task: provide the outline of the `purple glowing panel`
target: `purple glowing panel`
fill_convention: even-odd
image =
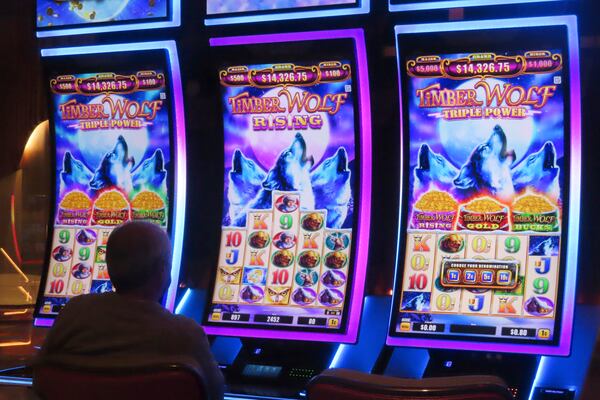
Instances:
[[[52,318],[35,318],[34,321],[34,326],[41,327],[50,327],[53,325],[54,319]]]
[[[70,297],[83,293],[112,290],[103,256],[107,237],[114,225],[130,219],[149,219],[165,228],[170,225],[173,244],[171,274],[171,282],[165,301],[165,308],[173,310],[180,268],[185,214],[186,174],[185,131],[182,87],[176,45],[173,41],[47,49],[42,50],[43,57],[165,50],[167,75],[162,67],[151,71],[146,65],[134,66],[123,72],[104,72],[56,76],[49,82],[56,110],[54,117],[58,163],[56,188],[57,204],[53,251],[51,255],[43,301],[38,302],[38,313],[54,317]],[[103,179],[104,186],[99,185],[99,175],[91,172],[102,159],[102,154],[113,152],[117,158],[122,148],[132,156],[127,162],[133,164],[130,174],[126,171],[124,183],[111,185],[113,180]],[[113,212],[105,218],[98,203],[100,196],[110,193],[128,204],[126,212]],[[87,211],[74,213],[64,211],[65,201],[74,196],[93,200],[95,205]],[[102,111],[84,119],[71,112],[68,105],[79,104],[100,104]],[[120,102],[148,108],[148,113],[118,117]],[[136,202],[144,197],[164,205],[152,211],[142,211],[143,204]],[[83,260],[64,273],[65,263],[78,257]],[[171,172],[175,177],[172,191],[167,188],[167,176]],[[168,104],[162,103],[170,92],[174,99]],[[62,169],[71,164],[75,165],[68,174]],[[97,139],[98,132],[104,132],[101,139]],[[81,132],[85,132],[86,142],[81,137]],[[80,137],[75,143],[70,137]],[[108,146],[99,153],[96,149]],[[136,204],[142,208],[135,211]]]
[[[401,143],[410,170],[402,172],[398,254],[393,306],[387,341],[388,345],[554,355],[568,355],[570,350],[575,293],[580,205],[581,147],[579,62],[576,18],[572,16],[396,26],[402,123]],[[416,35],[512,28],[535,32],[556,38],[555,45],[543,49],[533,42],[534,49],[487,48],[484,40],[478,53],[410,50],[405,34],[413,41]],[[501,90],[513,92],[502,98]],[[514,93],[523,91],[522,99]]]
[[[292,60],[270,64],[226,65],[219,73],[223,95],[225,138],[225,188],[220,258],[205,327],[207,334],[247,337],[353,343],[357,337],[363,299],[369,238],[371,179],[371,140],[369,86],[363,30],[339,30],[210,39],[211,46],[249,45],[348,39],[352,49],[348,56],[333,60]],[[335,198],[329,199],[325,194],[324,187],[336,187]],[[358,130],[360,143],[357,147],[354,139]]]

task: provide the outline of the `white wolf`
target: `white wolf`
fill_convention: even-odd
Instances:
[[[229,173],[229,181],[228,185],[227,196],[229,204],[228,216],[232,222],[235,218],[250,201],[255,198],[261,187],[262,183],[266,176],[266,172],[254,161],[244,156],[240,149],[236,149],[232,157],[232,167]]]
[[[417,167],[414,168],[414,191],[416,192],[429,189],[431,182],[439,188],[446,188],[451,186],[458,173],[458,169],[453,165],[443,156],[434,152],[427,144],[422,144],[419,150]]]
[[[548,141],[536,152],[531,154],[523,160],[515,167],[512,170],[512,179],[516,191],[520,192],[531,186],[535,189],[546,194],[556,200],[560,197],[559,177],[560,169],[556,164],[556,151],[552,142]]]
[[[245,226],[246,222],[246,217],[248,209],[267,209],[271,207],[272,195],[272,190],[289,191],[300,191],[301,209],[313,210],[315,207],[315,198],[310,177],[310,170],[315,162],[312,156],[307,157],[306,142],[300,133],[297,133],[291,145],[280,153],[274,165],[268,172],[255,198],[247,204],[231,222],[232,226]]]
[[[512,179],[511,170],[511,166],[516,157],[513,150],[507,151],[507,139],[505,133],[499,125],[496,125],[490,137],[487,142],[480,144],[473,150],[468,160],[461,168],[458,175],[453,181],[456,188],[468,196],[470,193],[478,193],[482,191],[486,191],[500,200],[505,200],[510,201],[514,197],[515,191]]]
[[[327,221],[326,226],[329,228],[341,228],[346,218],[348,211],[348,207],[351,196],[350,178],[351,172],[348,168],[348,158],[346,150],[342,147],[339,147],[334,155],[324,161],[312,172],[311,177],[312,185],[315,196],[316,209],[327,209]]]

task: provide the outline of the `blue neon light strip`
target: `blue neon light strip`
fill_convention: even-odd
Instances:
[[[544,368],[546,363],[547,357],[541,357],[537,367],[536,375],[532,384],[528,398],[530,400],[532,400],[536,386],[537,388],[544,372]]]
[[[186,140],[184,106],[181,76],[177,50],[175,41],[158,41],[150,42],[117,44],[44,49],[40,50],[43,57],[111,53],[132,51],[167,50],[174,104],[174,125],[175,131],[173,135],[174,140],[175,168],[174,197],[172,239],[173,249],[172,253],[171,282],[167,294],[165,307],[172,311],[174,306],[181,264],[185,216],[186,184],[187,180],[186,171]]]
[[[565,265],[565,279],[561,334],[557,346],[530,345],[449,340],[412,338],[388,336],[386,343],[393,346],[443,348],[464,350],[508,352],[544,355],[558,355],[565,356],[570,354],[573,326],[578,259],[580,213],[581,151],[581,114],[579,52],[577,17],[572,15],[559,16],[450,22],[428,24],[400,25],[395,27],[397,55],[399,61],[401,51],[398,40],[398,35],[421,33],[463,31],[537,27],[566,26],[568,43],[570,83],[570,126],[566,134],[570,134],[570,151],[569,224],[567,228],[567,245]],[[397,282],[398,267],[396,268],[394,294],[398,293]],[[401,89],[399,84],[401,119],[403,116]],[[395,321],[394,310],[390,311],[390,325]],[[404,134],[400,123],[400,141],[401,149]],[[402,199],[403,181],[401,172],[400,199]],[[403,226],[399,212],[399,229]],[[396,266],[400,262],[397,251]],[[400,83],[400,68],[398,68],[398,80]],[[398,244],[402,233],[398,231]]]
[[[250,23],[287,20],[309,18],[316,18],[336,16],[345,16],[359,14],[366,14],[370,13],[370,0],[362,0],[360,6],[349,8],[343,8],[312,11],[293,11],[281,13],[265,13],[249,15],[223,17],[209,18],[205,19],[205,25],[209,26],[218,25]]]
[[[113,32],[152,29],[168,28],[179,27],[181,24],[181,0],[171,0],[171,20],[147,22],[117,23],[109,25],[95,26],[93,23],[88,26],[81,26],[70,28],[47,30],[37,31],[35,35],[39,38],[76,35]]]
[[[337,368],[339,367],[341,359],[342,359],[343,355],[347,350],[351,346],[347,344],[339,344],[333,358],[332,359],[328,368],[330,369]]]
[[[191,289],[188,288],[184,294],[182,298],[179,303],[175,309],[175,314],[180,314],[188,300],[191,294]]]
[[[410,0],[407,0],[406,4],[389,4],[389,11],[393,12],[404,11],[411,11],[433,9],[453,8],[479,6],[500,5],[523,3],[554,2],[563,0],[449,0],[425,2],[411,3]]]
[[[0,385],[22,386],[32,386],[32,378],[12,377],[0,377]]]

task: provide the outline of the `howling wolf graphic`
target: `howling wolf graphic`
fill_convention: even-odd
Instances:
[[[78,189],[78,190],[87,191],[89,187],[89,183],[93,175],[92,171],[81,161],[77,159],[68,151],[66,151],[63,157],[62,170],[60,173],[60,182],[59,195],[62,197],[68,189],[69,190]]]
[[[432,151],[427,144],[421,144],[418,155],[418,163],[413,172],[415,193],[429,189],[431,185],[443,190],[448,190],[460,198],[475,194],[478,190],[483,189],[498,197],[511,199],[511,194],[520,193],[531,187],[555,200],[560,198],[560,187],[559,182],[560,168],[556,163],[557,156],[554,144],[549,141],[545,142],[538,151],[531,154],[510,169],[510,180],[507,174],[507,168],[513,161],[515,157],[513,151],[506,151],[506,138],[498,125],[489,140],[474,149],[469,159],[459,172],[445,157]]]
[[[348,213],[348,208],[351,196],[350,178],[351,172],[348,168],[348,157],[346,151],[343,147],[339,147],[334,155],[321,163],[311,174],[311,179],[313,190],[315,195],[316,209],[327,209],[327,221],[326,226],[329,228],[341,228],[345,220]]]
[[[128,156],[128,146],[123,136],[119,136],[112,151],[105,154],[95,172],[91,170],[81,161],[76,158],[68,151],[64,153],[60,180],[59,195],[61,196],[67,191],[76,189],[88,192],[93,195],[96,191],[115,187],[129,194],[133,190],[151,189],[166,192],[166,183],[167,173],[164,155],[161,149],[156,149],[153,154],[133,169],[134,163],[133,158]]]
[[[312,156],[307,157],[306,142],[300,133],[297,133],[291,145],[280,153],[274,165],[268,172],[255,198],[244,207],[232,221],[231,225],[236,226],[245,226],[246,222],[246,216],[249,209],[266,209],[271,208],[272,196],[272,190],[291,191],[296,191],[300,192],[301,200],[301,207],[304,209],[313,210],[315,206],[315,198],[310,177],[310,170],[315,162]]]
[[[499,125],[496,125],[488,141],[477,146],[473,151],[468,160],[462,167],[453,182],[456,188],[467,196],[477,193],[486,192],[501,200],[511,200],[515,193],[511,172],[511,165],[515,160],[516,156],[513,150],[507,151],[507,139],[505,133]]]
[[[128,146],[124,138],[120,135],[112,151],[106,153],[89,183],[91,189],[97,191],[111,187],[116,187],[129,194],[133,189],[133,183],[131,171],[135,163],[133,157],[128,157]]]
[[[451,187],[455,178],[458,174],[458,169],[453,165],[443,156],[432,151],[430,147],[426,144],[422,144],[419,150],[418,157],[418,164],[414,171],[414,190],[418,191],[430,189],[430,184],[433,183],[439,188],[446,188]]]
[[[256,163],[250,159],[244,156],[240,149],[236,149],[232,157],[232,167],[229,173],[229,181],[227,193],[229,204],[228,217],[232,222],[248,202],[255,198],[266,176],[266,172]]]
[[[518,193],[524,190],[529,186],[533,186],[538,191],[545,193],[555,200],[559,198],[560,194],[559,179],[560,168],[556,164],[556,151],[552,142],[547,141],[537,152],[533,153],[519,163],[512,171],[512,178],[515,189]]]
[[[166,180],[167,172],[165,168],[164,156],[161,149],[156,149],[151,157],[146,159],[133,170],[132,175],[132,183],[135,190],[148,189],[155,190],[159,190],[165,193],[166,191]]]

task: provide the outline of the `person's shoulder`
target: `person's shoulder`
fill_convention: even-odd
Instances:
[[[85,294],[73,297],[67,302],[64,309],[68,309],[81,308],[89,307],[95,304],[108,301],[112,298],[113,293],[104,293],[100,294]]]
[[[110,293],[103,294],[85,294],[73,297],[68,301],[58,315],[53,326],[58,326],[63,327],[77,323],[80,323],[93,313],[97,313],[99,309],[110,307],[108,304],[104,308],[103,304],[110,303],[110,296],[106,296]]]
[[[205,337],[205,332],[201,325],[192,319],[181,315],[175,314],[171,314],[170,318],[172,326],[181,334],[187,336],[194,336]]]
[[[171,313],[171,317],[175,324],[187,329],[198,329],[203,331],[203,329],[198,322],[188,317],[182,315]]]

